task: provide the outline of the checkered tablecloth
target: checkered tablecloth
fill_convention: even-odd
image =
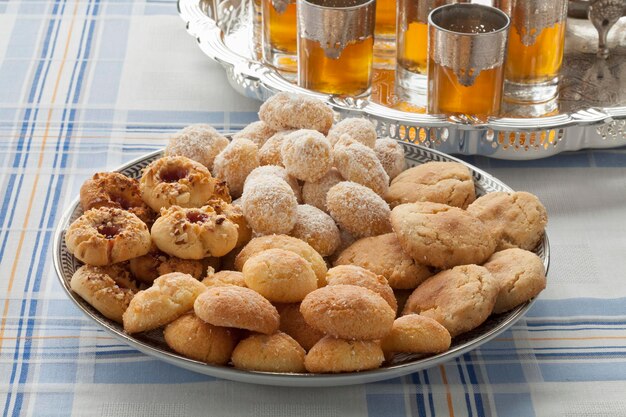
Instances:
[[[82,181],[97,170],[107,170],[161,146],[170,133],[192,122],[208,122],[223,130],[234,130],[255,119],[259,103],[238,96],[228,85],[222,69],[205,58],[185,32],[171,0],[0,0],[0,410],[2,415],[151,416],[199,415],[234,416],[496,416],[626,416],[626,150],[583,151],[530,162],[511,162],[474,158],[466,158],[516,188],[538,194],[549,210],[552,260],[548,286],[530,312],[506,333],[480,348],[444,365],[398,379],[367,385],[320,389],[277,388],[236,383],[195,374],[145,356],[109,336],[80,313],[64,294],[53,272],[51,238],[62,211],[76,197]]]

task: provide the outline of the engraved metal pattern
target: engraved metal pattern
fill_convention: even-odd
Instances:
[[[609,55],[609,49],[607,45],[607,38],[609,32],[617,22],[626,12],[626,0],[594,0],[589,6],[588,13],[589,19],[597,30],[599,35],[597,55],[602,58],[607,58]]]
[[[54,267],[61,284],[68,296],[88,318],[92,319],[97,325],[118,339],[142,352],[175,365],[204,374],[237,381],[270,385],[297,386],[328,386],[353,384],[377,381],[405,375],[443,363],[474,349],[507,330],[528,311],[534,300],[521,305],[504,314],[492,315],[478,328],[454,338],[449,350],[441,354],[429,356],[413,354],[396,355],[393,360],[377,370],[335,375],[311,374],[294,374],[242,371],[229,367],[211,365],[185,358],[171,351],[164,342],[161,331],[157,330],[132,336],[125,333],[121,325],[106,318],[70,289],[70,281],[73,274],[82,264],[67,250],[64,239],[65,232],[72,221],[79,217],[82,213],[78,199],[75,199],[60,220],[55,232],[53,252]],[[432,161],[452,161],[462,163],[470,169],[475,183],[477,195],[498,191],[511,192],[511,188],[489,174],[462,161],[442,153],[406,142],[402,142],[408,167]],[[143,168],[162,155],[159,150],[130,162],[117,170],[131,178],[139,178]],[[535,252],[543,261],[547,272],[550,258],[548,238],[545,234]]]
[[[511,23],[520,36],[522,43],[526,46],[530,46],[534,44],[537,37],[545,29],[564,21],[567,11],[567,0],[505,0],[505,3],[513,3],[503,6],[510,9]]]
[[[493,9],[488,9],[479,5],[464,4],[436,10],[430,17],[429,34],[429,50],[430,57],[437,64],[452,69],[462,86],[472,86],[480,72],[503,65],[506,50],[508,19],[505,14]],[[484,33],[463,33],[453,32],[448,23],[453,23],[461,21],[469,25],[483,25],[496,31]]]
[[[326,56],[331,59],[338,59],[342,51],[349,43],[360,41],[373,36],[375,20],[375,0],[370,0],[351,7],[323,7],[306,0],[298,0],[297,12],[298,16],[298,26],[300,33],[300,37],[319,42]],[[332,3],[349,5],[356,3],[343,0],[337,0]]]

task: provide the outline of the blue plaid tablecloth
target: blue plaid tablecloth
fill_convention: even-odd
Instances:
[[[4,416],[67,416],[172,416],[176,415],[255,416],[561,416],[626,416],[626,149],[575,152],[544,160],[517,162],[490,160],[482,157],[466,158],[514,187],[536,193],[548,207],[552,260],[548,286],[530,312],[507,332],[486,345],[444,365],[398,379],[366,385],[323,389],[304,389],[257,386],[221,380],[189,372],[148,357],[115,340],[83,316],[67,298],[58,283],[52,265],[52,235],[62,212],[77,195],[82,181],[97,170],[107,170],[164,145],[169,134],[192,122],[209,122],[221,130],[235,130],[256,119],[259,103],[238,96],[228,85],[222,69],[205,58],[185,32],[170,0],[0,0],[0,410]]]

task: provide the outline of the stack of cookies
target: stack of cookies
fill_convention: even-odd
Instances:
[[[149,164],[138,181],[117,173],[98,173],[81,187],[82,216],[70,225],[65,236],[68,249],[85,264],[72,276],[71,287],[104,316],[122,324],[128,334],[159,330],[172,351],[197,361],[255,371],[334,373],[376,369],[399,353],[435,354],[448,350],[454,337],[478,327],[493,313],[505,312],[536,296],[546,285],[542,260],[531,252],[542,238],[547,220],[545,209],[536,197],[527,193],[491,193],[477,198],[472,175],[462,163],[431,162],[405,170],[404,149],[393,139],[377,139],[374,125],[366,119],[350,118],[333,125],[333,113],[324,103],[307,97],[280,93],[261,106],[260,118],[228,140],[209,125],[192,125],[172,136],[163,157]]]

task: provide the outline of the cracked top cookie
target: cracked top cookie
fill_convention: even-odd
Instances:
[[[475,200],[475,194],[474,183],[469,169],[460,163],[452,162],[429,162],[409,169],[401,173],[393,180],[385,197],[386,201],[393,207],[406,203],[429,201],[459,207],[464,209]]]
[[[463,265],[439,273],[430,278],[418,287],[408,299],[403,311],[404,315],[415,313],[434,319],[445,327],[452,337],[471,330],[482,324],[492,312],[495,304],[499,289],[498,281],[492,276],[486,268],[475,265]]]
[[[443,204],[424,202],[399,205],[392,210],[391,217],[392,226],[404,251],[418,263],[442,269],[447,269],[458,265],[475,264],[482,264],[495,250],[495,241],[488,229],[480,220],[462,209]]]

